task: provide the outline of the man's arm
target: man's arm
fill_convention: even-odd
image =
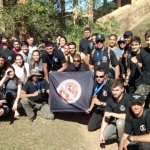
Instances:
[[[125,140],[127,139],[128,134],[123,133],[119,146],[119,150],[123,150]],[[129,142],[128,140],[126,144],[129,145],[127,143]]]
[[[118,64],[116,67],[115,65],[115,78],[119,78],[120,73],[120,69]]]
[[[48,72],[48,68],[46,67],[48,67],[47,63],[43,63],[43,67],[45,79],[46,79],[49,84]]]
[[[63,63],[61,68],[58,70],[56,71],[58,72],[62,72],[66,70],[68,65],[67,63]]]
[[[94,72],[94,65],[90,65],[89,63],[89,70],[93,72]]]
[[[21,89],[20,98],[26,98],[38,96],[38,91],[37,91],[34,93],[30,94],[26,94],[26,92],[22,90]]]
[[[81,53],[81,58],[84,62],[85,64],[89,65],[89,60],[86,55],[82,52]]]
[[[150,133],[148,134],[147,134],[136,136],[130,136],[130,140],[133,142],[139,142],[150,143]]]
[[[105,116],[108,117],[113,117],[119,119],[125,120],[126,116],[126,114],[121,113],[123,114],[121,114],[109,112],[105,112]]]

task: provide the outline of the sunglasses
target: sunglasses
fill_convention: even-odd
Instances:
[[[99,43],[104,43],[104,41],[99,40],[95,42],[98,43],[101,42]]]
[[[82,60],[73,60],[73,62],[80,62]]]
[[[118,42],[118,44],[125,44],[125,42]]]
[[[104,78],[104,76],[99,76],[95,75],[96,78]]]

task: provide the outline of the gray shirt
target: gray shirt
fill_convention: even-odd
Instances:
[[[21,52],[20,50],[19,55],[20,53],[23,57],[25,63],[26,61],[29,65],[30,64],[32,55],[33,54],[29,52],[28,55],[25,55],[22,50]]]
[[[122,51],[118,48],[116,48],[113,50],[116,55],[116,57],[122,58]]]

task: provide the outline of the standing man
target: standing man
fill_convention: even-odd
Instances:
[[[23,98],[20,101],[26,113],[29,120],[30,121],[32,122],[36,117],[35,116],[35,112],[33,111],[37,110],[37,115],[38,115],[44,118],[52,120],[54,119],[54,115],[49,111],[50,106],[47,103],[47,99],[46,98],[48,93],[49,96],[49,85],[47,81],[40,78],[41,75],[38,70],[32,68],[29,80],[25,83],[22,89],[20,96],[20,98]]]
[[[93,95],[90,107],[89,108],[86,112],[88,115],[93,109],[94,107],[94,112],[93,112],[91,117],[88,123],[88,131],[93,131],[99,128],[104,114],[104,110],[106,105],[107,100],[111,95],[111,91],[110,82],[111,81],[107,80],[107,76],[104,68],[99,68],[96,70],[95,77],[96,83],[95,83],[93,91]]]
[[[84,40],[83,38],[80,42],[79,49],[79,51],[84,53],[86,56],[88,53],[88,47],[91,42],[92,44],[91,35],[91,29],[88,27],[87,26],[84,30]]]
[[[107,103],[104,112],[104,116],[103,118],[101,127],[100,132],[100,142],[101,144],[105,144],[105,140],[107,140],[117,138],[120,140],[124,130],[124,126],[125,122],[126,112],[128,109],[129,105],[130,95],[122,92],[124,92],[124,90],[123,83],[121,79],[113,79],[111,85],[112,97],[110,97],[107,101]]]
[[[76,43],[72,42],[71,42],[68,44],[70,55],[68,55],[67,60],[68,60],[68,64],[73,63],[73,57],[75,54],[79,54],[81,57],[81,61],[87,65],[89,65],[89,60],[88,60],[86,55],[82,52],[77,52],[76,45]]]
[[[144,96],[145,102],[145,108],[149,108],[150,96],[149,98],[150,90],[150,30],[145,33],[145,38],[147,46],[148,47],[146,47],[142,50],[141,51],[140,56],[141,60],[136,60],[138,59],[134,58],[134,63],[140,66],[142,62],[143,70],[143,75],[141,84],[139,85],[137,91],[136,89],[136,93],[138,93]]]
[[[42,55],[42,59],[44,74],[45,78],[49,83],[49,78],[48,76],[49,72],[55,71],[56,72],[62,72],[66,70],[67,69],[67,65],[65,57],[63,53],[61,52],[63,51],[54,50],[54,46],[52,42],[49,42],[45,44],[45,49],[47,50],[43,51]]]
[[[122,138],[120,142],[119,150],[150,150],[150,114],[150,110],[148,109],[144,109],[145,101],[144,103],[144,98],[142,95],[138,94],[133,94],[131,99],[130,102],[130,107],[129,111],[127,111],[125,122],[125,127],[124,132]],[[130,142],[134,142],[134,144],[130,144]]]
[[[114,52],[105,47],[104,42],[105,44],[105,38],[103,34],[99,34],[96,36],[96,40],[97,48],[91,52],[93,53],[90,54],[90,58],[89,69],[94,72],[97,68],[101,67],[105,68],[109,78],[111,78],[111,79],[115,77],[116,78],[118,78],[120,73],[119,66],[119,64],[117,60],[116,56]],[[112,69],[112,65],[114,67],[115,71]]]
[[[14,39],[13,42],[13,48],[14,46],[13,50],[15,54],[17,54],[21,51],[20,44],[20,40],[18,39]]]
[[[140,84],[141,84],[142,78],[142,68],[141,70],[142,64],[138,64],[137,61],[138,60],[140,60],[141,44],[141,40],[140,38],[135,36],[135,37],[132,38],[131,43],[132,52],[131,55],[131,59],[128,60],[128,65],[125,81],[125,85],[127,85],[127,89],[126,87],[127,93],[134,93],[137,89]]]

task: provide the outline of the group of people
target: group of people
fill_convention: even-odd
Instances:
[[[149,117],[150,113],[149,109],[150,79],[150,67],[149,63],[150,57],[150,30],[145,32],[145,40],[147,45],[144,49],[141,45],[141,39],[133,34],[131,31],[126,31],[121,38],[118,39],[116,34],[111,34],[108,38],[109,43],[107,47],[105,44],[105,35],[98,33],[91,33],[91,29],[88,27],[84,29],[84,38],[80,41],[79,50],[77,50],[76,42],[67,42],[67,39],[63,35],[58,35],[55,42],[52,42],[52,36],[46,34],[41,40],[41,45],[37,47],[34,44],[34,37],[28,37],[27,40],[22,42],[18,39],[13,39],[13,49],[9,49],[9,42],[0,35],[0,116],[5,116],[8,112],[13,111],[16,118],[22,113],[26,113],[26,114],[30,123],[36,118],[36,114],[45,118],[52,120],[54,119],[54,114],[50,111],[49,102],[49,96],[50,92],[49,85],[49,74],[52,72],[62,72],[66,71],[71,72],[92,71],[95,76],[94,80],[93,95],[91,100],[91,104],[86,111],[87,114],[92,113],[88,125],[88,131],[93,131],[100,128],[100,143],[103,148],[105,145],[105,141],[116,138],[120,141],[119,150],[127,149],[134,150],[132,149],[146,150],[150,149],[150,128]]]

